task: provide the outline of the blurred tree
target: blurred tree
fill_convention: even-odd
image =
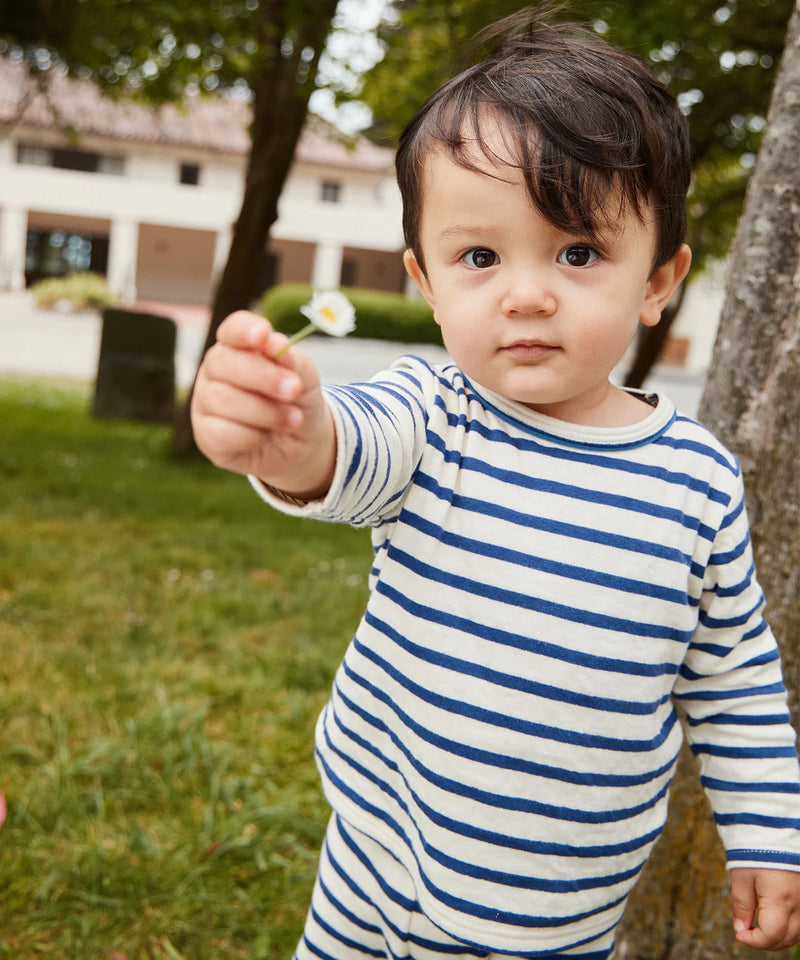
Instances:
[[[654,5],[635,0],[578,0],[564,4],[560,16],[587,21],[600,35],[645,59],[676,96],[689,119],[693,156],[693,187],[690,197],[690,242],[694,256],[693,271],[697,274],[710,259],[726,256],[741,209],[747,180],[760,144],[770,94],[793,0],[666,0]],[[478,31],[490,23],[527,5],[517,0],[406,0],[392,9],[379,34],[385,49],[383,60],[365,75],[357,96],[369,106],[375,119],[369,135],[379,142],[393,144],[421,101],[451,75],[469,64],[462,53]],[[640,385],[651,368],[677,310],[671,310],[657,327],[649,329],[640,339],[638,352],[628,377],[628,385]]]
[[[233,232],[229,256],[216,289],[206,347],[213,342],[217,327],[228,313],[250,305],[264,267],[268,234],[277,217],[277,205],[307,114],[321,57],[339,0],[208,0],[204,4],[186,0],[0,0],[0,36],[8,53],[25,60],[33,74],[46,84],[47,70],[58,69],[96,81],[108,94],[138,97],[155,104],[180,98],[188,91],[238,90],[252,98],[251,151],[247,163],[243,201]],[[182,410],[176,425],[175,448],[189,453],[194,447],[187,407]]]

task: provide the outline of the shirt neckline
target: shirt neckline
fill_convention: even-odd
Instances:
[[[672,423],[676,416],[676,409],[672,401],[664,394],[657,392],[658,402],[644,418],[635,424],[618,427],[595,427],[571,423],[547,416],[500,395],[465,376],[465,382],[487,408],[491,409],[503,419],[514,423],[527,431],[575,446],[619,449],[640,446],[657,439]],[[636,397],[654,392],[624,388]]]

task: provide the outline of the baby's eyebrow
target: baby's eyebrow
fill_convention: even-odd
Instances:
[[[466,223],[464,224],[453,224],[442,229],[439,234],[440,239],[444,240],[455,239],[460,239],[464,237],[473,237],[478,234],[485,237],[491,237],[495,230],[489,225],[477,223]]]

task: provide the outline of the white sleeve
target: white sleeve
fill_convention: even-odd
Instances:
[[[674,690],[676,699],[687,710],[689,743],[700,763],[702,781],[727,853],[728,866],[768,867],[800,870],[800,782],[794,732],[791,726],[777,643],[763,615],[764,598],[756,577],[741,481],[715,542],[706,572],[697,631],[689,647]]]
[[[409,357],[399,361],[388,371],[365,383],[324,387],[324,395],[333,415],[336,432],[337,448],[335,474],[328,494],[322,499],[304,504],[273,491],[257,478],[248,477],[254,489],[267,503],[288,514],[363,526],[381,523],[400,510],[403,497],[421,457],[426,437],[429,405],[435,392],[436,374],[426,363]]]

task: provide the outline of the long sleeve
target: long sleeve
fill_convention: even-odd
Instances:
[[[777,644],[764,617],[765,599],[756,578],[740,475],[738,490],[717,535],[705,574],[698,627],[675,684],[675,698],[688,713],[688,740],[701,765],[701,774],[727,854],[729,866],[762,866],[800,870],[800,783],[794,733],[790,721]]]
[[[289,514],[362,526],[373,526],[390,519],[399,509],[402,498],[421,456],[425,441],[428,415],[426,407],[427,395],[431,393],[433,373],[429,367],[408,356],[368,383],[325,387],[325,396],[333,415],[336,431],[337,453],[334,479],[326,497],[303,506],[290,504],[274,496],[255,478],[249,478],[255,489],[266,502]]]

